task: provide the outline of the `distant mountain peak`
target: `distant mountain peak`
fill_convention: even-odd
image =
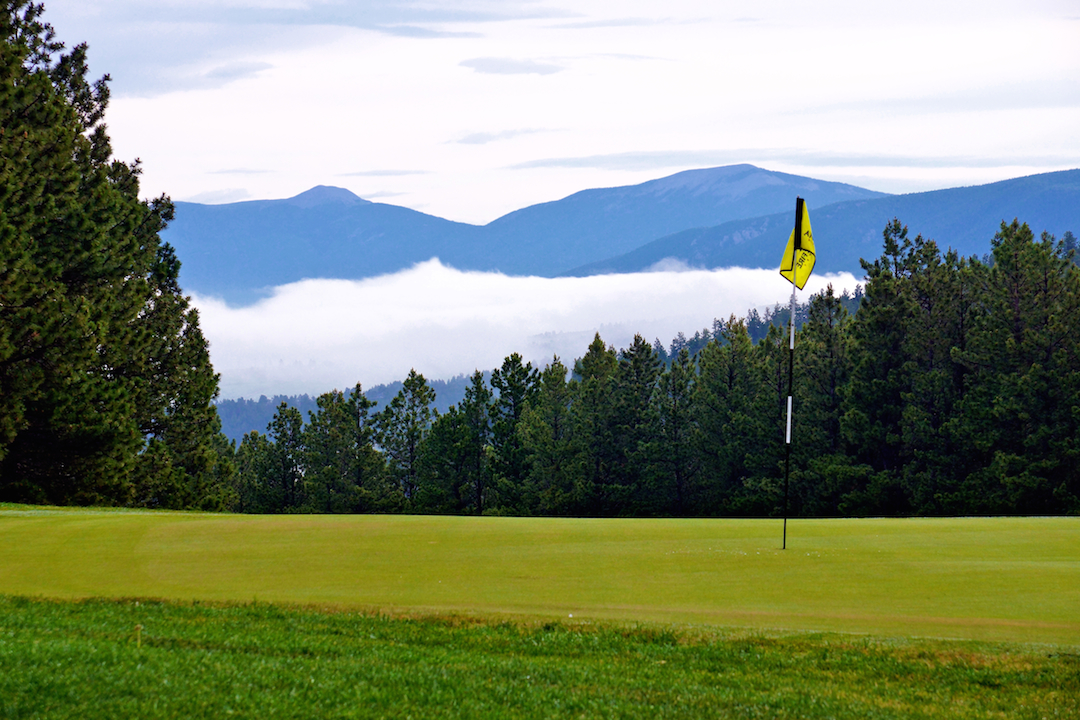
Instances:
[[[370,201],[365,200],[346,189],[332,186],[318,185],[285,201],[286,204],[303,208],[309,208],[334,204],[347,205],[370,204]]]
[[[724,194],[732,194],[733,187],[738,187],[740,192],[744,193],[765,185],[780,185],[784,183],[776,173],[748,164],[738,164],[709,168],[691,169],[641,184],[638,192],[665,194],[674,191],[708,192],[718,187],[722,187]]]
[[[746,196],[764,187],[788,187],[800,192],[810,192],[819,190],[826,184],[840,192],[847,186],[854,194],[865,196],[869,191],[842,183],[824,183],[816,179],[768,170],[749,164],[736,164],[725,166],[688,170],[641,184],[635,188],[640,193],[664,195],[673,192],[687,192],[736,198]],[[870,193],[875,196],[884,196],[884,193]]]

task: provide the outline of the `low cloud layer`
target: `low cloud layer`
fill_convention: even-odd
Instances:
[[[562,66],[538,61],[491,57],[480,57],[461,61],[459,65],[470,68],[480,73],[493,74],[534,74],[545,75],[557,73],[563,70]]]
[[[435,380],[497,367],[510,352],[517,352],[540,366],[557,354],[568,364],[583,354],[595,332],[616,348],[626,347],[636,333],[668,344],[680,330],[689,334],[731,314],[743,316],[749,308],[787,302],[791,286],[773,270],[738,269],[653,272],[573,278],[510,277],[496,273],[461,272],[431,260],[399,273],[360,281],[307,280],[276,288],[271,297],[247,308],[232,308],[215,298],[195,297],[216,370],[221,374],[222,398],[320,392],[361,382],[366,386],[400,380],[413,368]],[[855,288],[856,278],[846,274],[815,276],[798,298],[802,301],[831,282],[837,288]]]
[[[461,144],[470,144],[474,145],[485,144],[496,141],[511,139],[520,136],[543,132],[543,130],[535,129],[515,129],[496,132],[478,132],[469,134],[456,141]]]
[[[992,157],[958,156],[909,156],[870,154],[811,152],[795,149],[740,148],[728,150],[659,151],[639,151],[601,155],[544,158],[515,164],[507,167],[513,170],[528,170],[540,168],[593,168],[609,170],[650,170],[691,166],[702,167],[740,163],[780,163],[805,167],[894,168],[991,168],[1005,166],[1016,166],[1032,163],[1051,163],[1080,164],[1080,156],[1012,156],[1004,155]]]
[[[250,194],[247,189],[239,188],[227,188],[225,189],[208,191],[181,198],[182,201],[206,204],[222,204],[242,201],[250,198]]]

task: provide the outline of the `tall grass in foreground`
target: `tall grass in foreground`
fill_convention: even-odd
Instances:
[[[508,717],[961,718],[1043,718],[1080,716],[1080,654],[1057,646],[881,639],[831,634],[767,634],[682,626],[503,621],[496,617],[392,617],[266,605],[206,605],[124,600],[52,601],[0,596],[0,716],[7,718],[340,717]]]

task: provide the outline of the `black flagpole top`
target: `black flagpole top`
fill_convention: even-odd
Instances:
[[[795,234],[794,243],[794,249],[797,253],[801,249],[802,227],[802,220],[804,212],[804,199],[797,196],[796,205]]]

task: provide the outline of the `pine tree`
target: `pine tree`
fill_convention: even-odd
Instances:
[[[849,462],[843,451],[840,424],[843,407],[843,393],[850,374],[850,332],[852,321],[843,303],[830,284],[825,290],[810,299],[808,321],[797,334],[796,342],[793,435],[793,453],[791,473],[790,515],[834,514],[840,498],[836,492],[844,487],[836,481],[846,475]]]
[[[494,370],[491,376],[491,385],[497,392],[491,411],[492,436],[491,441],[494,458],[494,470],[498,487],[499,505],[510,511],[520,511],[522,487],[528,474],[527,456],[518,431],[518,425],[525,409],[535,398],[538,392],[539,373],[530,363],[522,363],[522,357],[517,353],[513,353],[504,360],[501,367]]]
[[[423,376],[412,369],[405,380],[402,388],[383,411],[376,415],[376,441],[384,456],[389,474],[403,497],[406,504],[412,504],[421,480],[423,445],[438,414],[431,406],[435,399],[435,393]]]
[[[1080,417],[1076,410],[1080,403],[1080,272],[1065,254],[1064,247],[1045,234],[1037,241],[1028,226],[1017,221],[1003,225],[993,241],[993,264],[982,300],[986,309],[972,331],[968,350],[957,355],[973,372],[963,404],[964,436],[975,451],[969,461],[975,466],[966,484],[966,496],[979,512],[1054,513],[1080,510]]]
[[[732,316],[720,328],[720,338],[708,344],[698,358],[699,375],[693,403],[696,417],[697,442],[702,470],[702,489],[695,514],[711,514],[738,511],[738,500],[751,476],[750,461],[758,453],[775,451],[777,440],[765,438],[765,429],[770,426],[765,417],[767,398],[759,352],[753,345],[744,322]],[[767,504],[774,504],[774,492],[765,494]]]
[[[659,378],[653,399],[656,434],[648,441],[649,475],[649,503],[645,506],[654,514],[689,515],[698,513],[700,489],[697,484],[699,477],[700,461],[696,444],[698,429],[695,407],[697,377],[696,364],[685,347]]]
[[[265,435],[257,431],[251,431],[244,435],[236,452],[236,473],[234,477],[234,501],[231,509],[236,512],[247,513],[264,513],[279,512],[282,505],[278,489],[267,485],[271,477],[273,446]]]
[[[895,218],[883,231],[883,255],[873,262],[861,261],[867,276],[865,295],[852,330],[852,366],[841,425],[841,431],[854,464],[867,466],[867,472],[850,475],[858,484],[844,489],[839,509],[842,513],[889,514],[906,511],[908,506],[900,481],[904,458],[902,423],[904,394],[909,391],[910,367],[906,364],[905,343],[911,318],[915,316],[912,297],[906,284],[909,268],[905,260],[913,247],[906,228]]]
[[[388,500],[382,480],[382,460],[373,446],[374,431],[369,411],[376,404],[364,395],[358,383],[347,395],[336,389],[317,398],[317,412],[309,411],[309,421],[302,430],[304,481],[307,510],[324,513],[367,512],[385,509]]]
[[[575,497],[580,497],[579,489],[584,481],[582,455],[572,430],[571,401],[571,388],[567,382],[568,370],[556,355],[540,374],[537,393],[526,408],[518,425],[518,431],[527,459],[529,473],[522,491],[522,504],[527,514],[544,515],[567,515],[575,506]]]
[[[417,511],[481,515],[489,508],[493,470],[492,434],[491,430],[492,392],[487,386],[482,372],[475,371],[459,406],[451,405],[447,412],[438,416],[424,442],[420,486],[414,507]]]
[[[178,262],[159,234],[174,212],[167,197],[145,202],[138,198],[139,164],[115,161],[102,119],[108,102],[108,78],[87,82],[87,46],[79,45],[67,52],[41,17],[42,7],[22,0],[12,0],[0,17],[0,320],[0,499],[55,503],[131,503],[175,507],[219,507],[225,500],[230,461],[216,434],[215,412],[210,403],[218,391],[196,315],[175,284]]]
[[[613,475],[623,496],[618,502],[618,509],[613,509],[614,514],[637,514],[654,507],[654,498],[650,496],[646,481],[649,476],[650,456],[658,430],[653,398],[662,364],[652,347],[641,335],[635,335],[630,346],[620,352],[613,380],[610,396],[612,432],[614,447]]]
[[[270,442],[270,454],[267,468],[268,474],[264,479],[264,484],[272,500],[268,509],[273,512],[297,511],[302,507],[305,497],[303,481],[304,477],[304,466],[303,421],[299,410],[281,402],[267,429],[267,435]]]
[[[576,361],[570,389],[571,399],[572,432],[582,457],[582,477],[575,487],[571,513],[595,516],[610,515],[625,499],[625,489],[619,484],[616,472],[620,462],[614,431],[610,394],[618,361],[614,349],[606,345],[597,333],[584,356]]]
[[[911,314],[906,320],[902,349],[904,360],[903,370],[905,387],[901,394],[902,474],[904,491],[917,511],[932,514],[955,513],[962,504],[956,494],[960,479],[968,470],[960,455],[954,428],[959,403],[967,385],[967,368],[956,360],[956,353],[966,349],[972,324],[981,310],[979,293],[985,282],[983,265],[962,260],[953,250],[942,256],[935,243],[917,236],[905,258],[907,269],[904,284]]]
[[[1062,244],[1065,258],[1072,261],[1073,265],[1080,265],[1080,253],[1078,250],[1077,238],[1072,231],[1066,231],[1062,237]]]

